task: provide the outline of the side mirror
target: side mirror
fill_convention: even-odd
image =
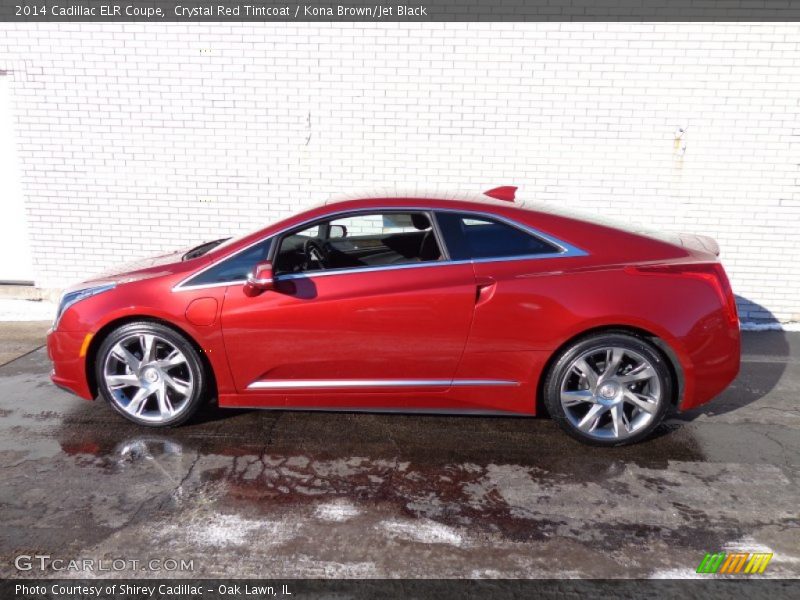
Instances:
[[[330,225],[329,234],[329,239],[340,238],[345,238],[347,235],[347,230],[346,226],[342,225]]]
[[[244,294],[250,297],[256,296],[263,292],[274,289],[274,279],[272,263],[268,260],[257,264],[253,273],[248,274],[247,280],[244,286]]]

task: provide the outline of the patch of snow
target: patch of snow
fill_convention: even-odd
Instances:
[[[352,504],[345,500],[337,500],[337,501],[321,504],[315,510],[315,516],[319,519],[327,521],[338,522],[346,521],[358,515],[361,512]]]
[[[471,579],[497,579],[512,578],[508,574],[500,571],[496,569],[475,569],[470,572],[469,577]]]
[[[247,537],[250,533],[259,529],[262,524],[257,521],[244,519],[235,515],[219,515],[210,523],[195,523],[192,528],[187,531],[187,538],[196,543],[207,546],[241,545],[245,543]]]
[[[391,521],[385,521],[382,525],[389,534],[409,541],[413,541],[428,544],[446,544],[456,546],[460,546],[464,545],[464,540],[461,534],[455,529],[439,523],[429,521],[415,522]]]
[[[769,547],[763,544],[756,542],[753,538],[748,536],[736,541],[726,543],[723,548],[723,551],[728,552],[738,552],[761,553],[774,553],[774,551]]]
[[[254,536],[263,537],[271,544],[280,543],[292,536],[285,525],[279,522],[246,519],[235,515],[218,514],[207,520],[195,519],[182,526],[175,527],[182,529],[183,535],[187,541],[204,546],[215,547],[235,546],[249,544]],[[178,532],[172,531],[170,535],[174,536]]]
[[[651,574],[649,578],[652,579],[698,579],[709,578],[709,575],[705,574],[699,574],[695,570],[688,568],[676,568],[674,569],[666,569],[658,570]]]
[[[51,321],[54,319],[57,307],[54,303],[43,301],[1,298],[0,301],[0,321],[6,322],[17,321]]]

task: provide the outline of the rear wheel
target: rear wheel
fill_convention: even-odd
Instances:
[[[660,351],[644,338],[625,333],[602,333],[580,339],[560,354],[545,380],[544,393],[545,402],[552,418],[571,436],[585,443],[603,446],[617,446],[637,442],[648,436],[664,418],[671,400],[674,386],[671,373]]]
[[[199,355],[190,342],[181,334],[168,327],[153,322],[141,322],[124,325],[114,331],[103,341],[98,352],[96,364],[96,380],[101,394],[118,413],[135,423],[155,427],[173,426],[184,422],[192,416],[204,399],[205,374]]]

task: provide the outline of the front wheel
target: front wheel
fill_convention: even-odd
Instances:
[[[138,322],[121,326],[106,337],[98,351],[96,365],[96,379],[100,393],[118,413],[137,424],[155,427],[173,426],[185,422],[193,415],[204,399],[205,372],[198,353],[185,337],[169,327],[151,322]]]
[[[668,409],[673,393],[673,378],[662,354],[646,339],[626,333],[603,333],[582,338],[563,351],[550,370],[544,384],[544,399],[551,416],[568,434],[582,442],[602,446],[618,446],[640,441],[651,433],[663,419]]]

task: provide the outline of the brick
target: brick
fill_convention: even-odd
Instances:
[[[800,23],[462,23],[398,24],[377,23],[95,24],[13,24],[0,31],[0,69],[10,70],[14,124],[38,285],[59,288],[113,265],[211,238],[253,229],[334,194],[388,187],[474,191],[505,183],[520,185],[520,197],[644,224],[655,229],[709,234],[716,238],[744,314],[788,320],[800,313],[800,255],[798,174],[799,146]],[[685,154],[675,149],[674,131],[687,126]]]

